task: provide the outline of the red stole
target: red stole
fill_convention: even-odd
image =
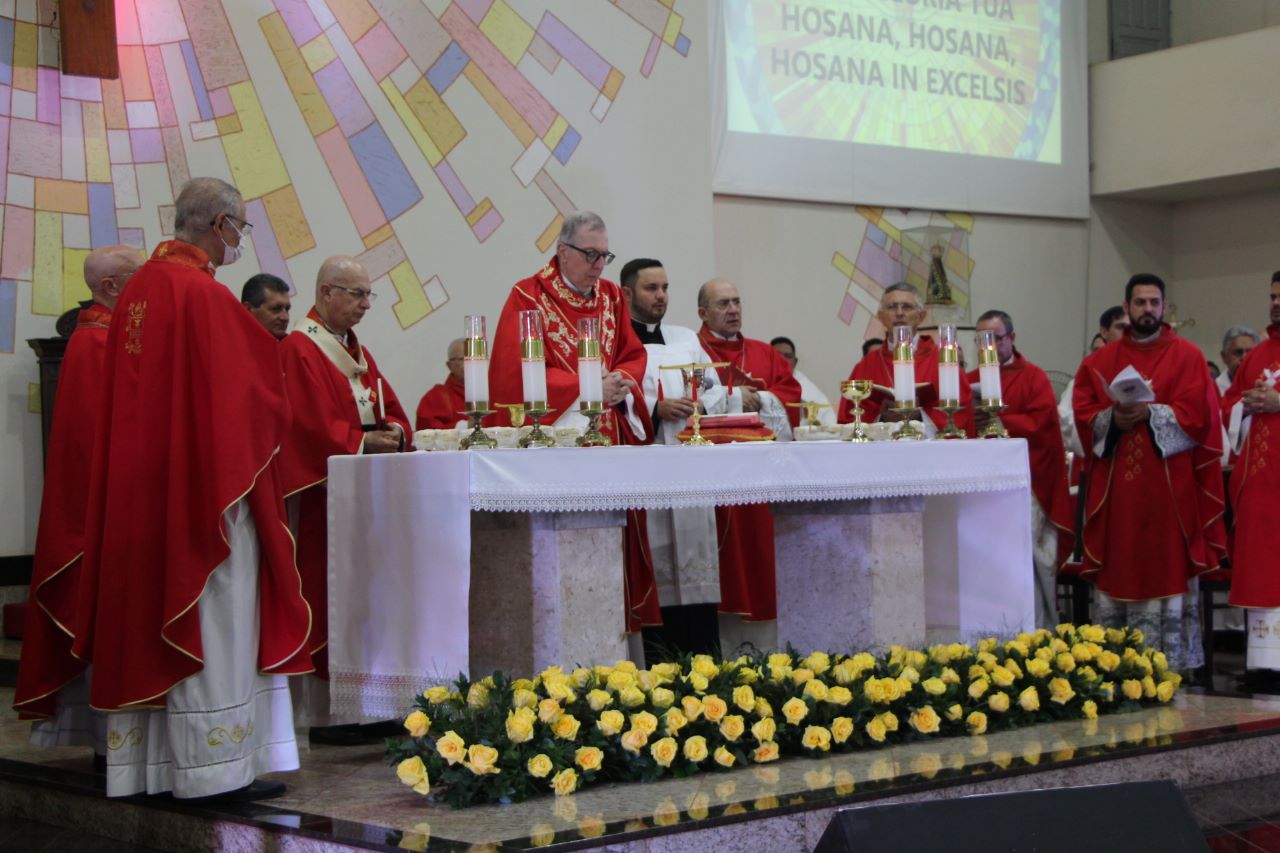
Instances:
[[[211,274],[208,256],[192,245],[171,240],[160,245],[130,281],[117,306],[108,338],[85,521],[85,544],[75,621],[73,654],[94,667],[91,704],[104,711],[163,706],[170,687],[201,671],[203,654],[198,604],[212,572],[228,555],[223,513],[242,498],[253,515],[261,552],[259,581],[261,622],[258,667],[265,672],[294,675],[311,669],[305,653],[312,620],[294,561],[275,460],[291,416],[278,366],[276,341]]]
[[[103,373],[111,311],[106,306],[95,303],[80,310],[76,327],[67,345],[59,377],[56,401],[44,474],[44,484],[30,593],[14,707],[24,719],[53,715],[56,709],[56,691],[83,671],[85,664],[71,656],[72,636],[84,539],[85,517],[94,438],[101,409]]]
[[[1001,390],[1006,410],[999,415],[1010,437],[1027,439],[1033,493],[1042,511],[1059,532],[1059,554],[1070,554],[1074,540],[1074,518],[1068,489],[1065,450],[1058,419],[1057,402],[1050,380],[1044,371],[1015,350],[1014,358],[1007,364],[1001,366]],[[966,376],[966,383],[979,382],[979,371],[973,370]]]
[[[704,323],[698,331],[699,340],[706,351],[716,361],[729,362],[729,366],[717,369],[721,380],[728,388],[749,384],[757,390],[770,392],[784,404],[800,402],[802,395],[801,386],[794,376],[788,362],[770,345],[763,341],[740,336],[733,340],[716,337]],[[792,428],[799,424],[800,408],[788,405],[787,412]]]
[[[1276,570],[1280,544],[1280,526],[1274,517],[1280,492],[1280,413],[1252,414],[1247,434],[1231,474],[1229,486],[1234,519],[1231,541],[1232,576],[1229,603],[1238,606],[1261,608],[1280,607],[1280,573]],[[1229,418],[1231,410],[1268,370],[1274,375],[1280,373],[1280,327],[1273,325],[1267,329],[1268,338],[1255,347],[1240,365],[1222,403],[1223,418]]]
[[[1097,587],[1118,600],[1143,600],[1186,593],[1189,578],[1217,567],[1226,547],[1222,519],[1221,424],[1215,389],[1200,349],[1175,335],[1166,324],[1157,340],[1140,344],[1129,335],[1085,357],[1076,376],[1073,405],[1081,442],[1086,451],[1088,488],[1083,535],[1085,572],[1093,575]],[[1181,429],[1197,444],[1192,449],[1165,459],[1158,453],[1148,423],[1110,437],[1114,445],[1103,459],[1093,454],[1095,416],[1113,405],[1105,390],[1118,373],[1131,364],[1152,383],[1158,403],[1170,406]]]
[[[445,381],[432,387],[421,399],[416,412],[415,426],[417,430],[430,429],[452,429],[465,417],[459,413],[465,408],[464,383],[450,374]]]
[[[918,388],[916,402],[924,410],[938,428],[945,427],[947,415],[936,408],[939,401],[938,372],[938,349],[932,338],[922,334],[917,340],[914,356],[916,383],[928,383],[928,388]],[[878,385],[892,389],[894,385],[892,344],[887,341],[884,345],[871,351],[854,366],[848,379],[867,379]],[[960,402],[964,409],[955,414],[955,424],[972,437],[974,433],[970,404],[973,393],[962,375],[960,386]],[[874,422],[880,417],[882,403],[889,398],[882,393],[875,393],[862,403],[863,422]],[[852,402],[842,398],[838,409],[837,420],[842,423],[852,422]]]
[[[304,594],[313,611],[314,622],[309,649],[317,676],[327,679],[327,488],[327,463],[329,456],[357,454],[365,438],[359,408],[351,380],[299,325],[279,345],[286,389],[295,411],[292,427],[280,455],[281,477],[286,496],[298,495],[297,544],[297,564],[302,576]],[[387,424],[399,424],[409,447],[412,439],[408,418],[387,378],[383,377],[368,350],[359,343],[354,331],[349,329],[344,350],[354,359],[363,355],[367,370],[358,377],[358,385],[370,395],[365,400],[375,414],[379,411],[378,380],[382,381]],[[320,333],[326,333],[318,313],[312,307],[303,323],[320,324]]]

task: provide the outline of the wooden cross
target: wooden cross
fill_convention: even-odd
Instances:
[[[61,67],[63,74],[112,79],[119,77],[119,67],[115,21],[114,0],[60,0],[57,22],[60,28],[61,48]]]

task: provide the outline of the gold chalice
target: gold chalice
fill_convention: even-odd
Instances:
[[[873,388],[872,380],[862,379],[844,380],[841,385],[841,393],[843,397],[853,403],[853,429],[846,440],[853,442],[866,442],[872,440],[866,433],[864,424],[861,419],[864,412],[860,404],[871,395]]]

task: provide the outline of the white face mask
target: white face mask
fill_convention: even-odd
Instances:
[[[241,241],[235,246],[231,246],[222,235],[221,227],[218,232],[220,238],[224,244],[224,254],[221,266],[233,264],[243,256],[243,247],[244,235],[234,222],[227,218],[223,220],[229,223],[239,236]]]

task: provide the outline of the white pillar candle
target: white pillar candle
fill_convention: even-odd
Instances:
[[[1002,396],[1000,369],[999,363],[981,363],[979,367],[980,391],[983,400],[1000,400]]]
[[[599,404],[603,403],[602,367],[600,358],[584,358],[580,357],[578,361],[578,371],[580,390],[580,398],[583,403]]]
[[[958,401],[960,397],[960,373],[958,364],[950,363],[939,363],[939,392],[941,400],[948,401]]]
[[[894,361],[894,389],[895,399],[900,402],[915,401],[915,373],[913,361]]]
[[[545,362],[540,359],[524,359],[522,363],[522,385],[525,404],[545,404],[547,399]]]
[[[464,395],[468,404],[489,401],[489,388],[488,379],[489,361],[487,357],[472,357],[464,359]]]

